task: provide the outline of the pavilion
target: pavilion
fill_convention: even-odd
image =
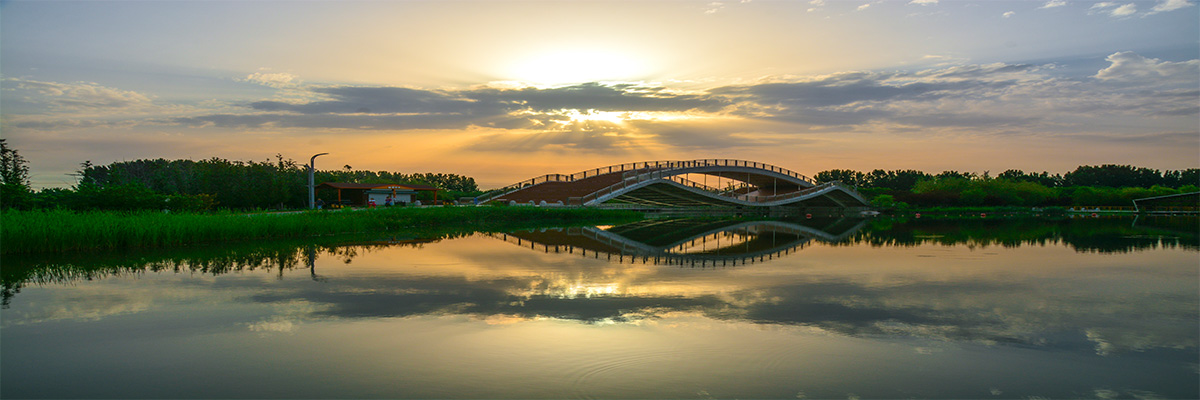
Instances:
[[[394,203],[399,205],[413,202],[416,194],[421,191],[429,191],[434,193],[434,205],[437,201],[438,193],[441,189],[429,185],[411,184],[365,184],[355,183],[325,182],[318,186],[317,189],[329,188],[337,191],[337,200],[338,204],[365,206],[372,200],[378,205],[384,205],[387,197],[392,197]]]

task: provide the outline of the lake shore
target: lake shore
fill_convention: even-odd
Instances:
[[[6,211],[0,214],[0,254],[42,253],[164,247],[249,240],[308,237],[322,235],[435,229],[476,230],[517,229],[548,224],[599,224],[627,222],[642,219],[642,214],[629,211],[570,208],[503,207],[392,207],[388,208],[358,209],[249,214],[228,212],[204,213],[120,212],[100,211],[82,212],[66,210]]]

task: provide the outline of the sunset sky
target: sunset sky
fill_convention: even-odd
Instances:
[[[303,162],[320,151],[317,168],[459,173],[476,178],[482,188],[494,188],[545,173],[569,173],[600,166],[635,161],[735,158],[775,164],[806,174],[831,169],[1001,172],[1007,168],[1062,173],[1081,165],[1128,164],[1159,169],[1200,168],[1200,7],[1188,0],[1120,1],[762,1],[428,1],[9,1],[0,3],[0,134],[30,162],[33,188],[73,186],[71,174],[85,159],[97,164],[146,158],[265,160],[278,154]]]

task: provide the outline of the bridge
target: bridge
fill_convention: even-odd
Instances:
[[[853,188],[838,182],[820,182],[781,167],[752,161],[725,159],[701,159],[685,161],[650,161],[613,165],[570,174],[549,174],[523,181],[492,191],[480,203],[496,202],[512,204],[557,204],[608,207],[635,206],[660,208],[667,207],[776,207],[780,206],[823,207],[865,207],[870,204]]]
[[[753,221],[686,219],[653,219],[612,227],[557,228],[528,231],[487,234],[492,237],[535,251],[575,254],[587,258],[602,258],[615,263],[633,263],[698,267],[716,267],[735,266],[766,262],[793,254],[807,246],[813,239],[824,242],[838,242],[850,237],[866,224],[866,220],[847,218],[817,219],[802,221]]]

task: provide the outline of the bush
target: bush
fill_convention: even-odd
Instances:
[[[18,184],[8,183],[0,184],[0,208],[7,209],[29,209],[35,206],[35,200],[34,195],[27,186]]]
[[[207,194],[201,194],[197,195],[172,195],[167,197],[165,201],[165,208],[173,211],[194,212],[207,211],[212,209],[216,204],[215,196]]]

